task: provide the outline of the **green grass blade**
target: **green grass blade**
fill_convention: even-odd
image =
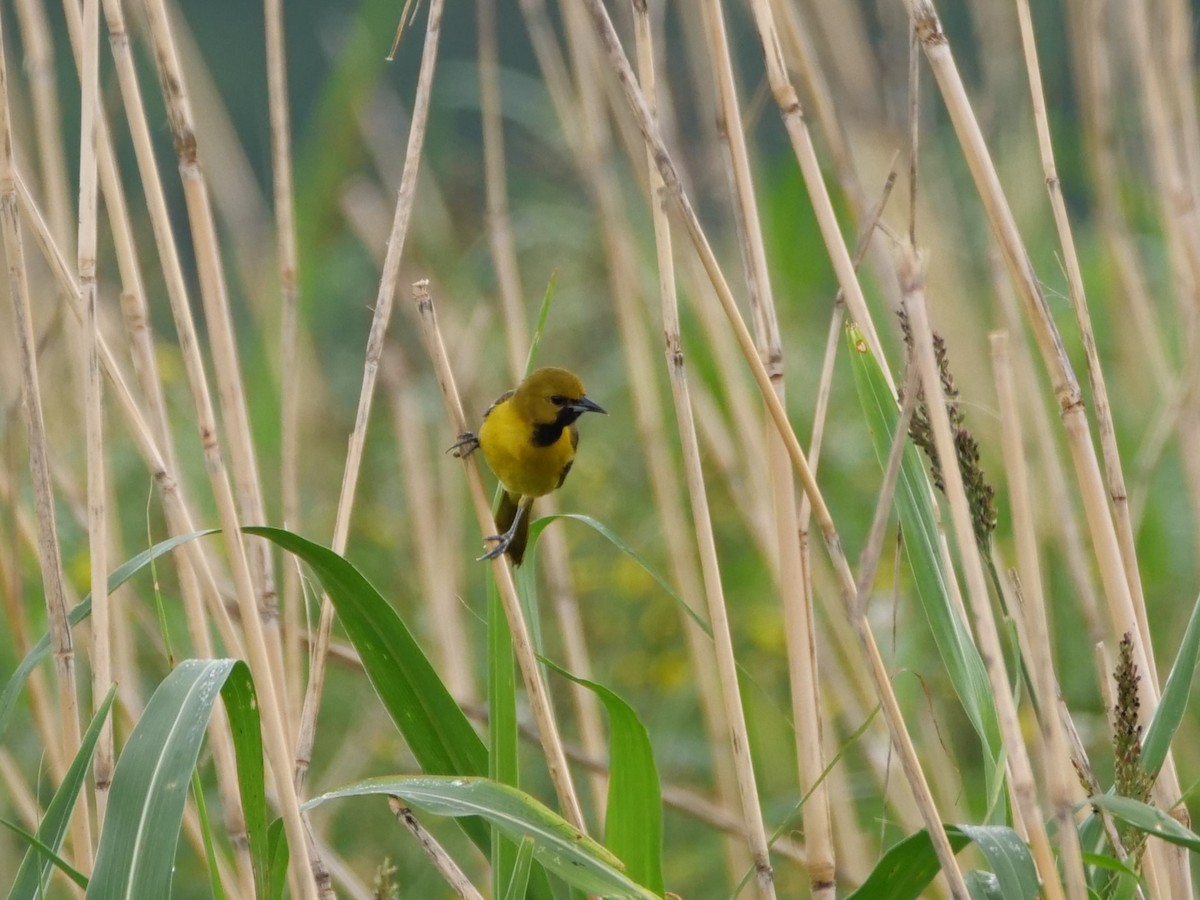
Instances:
[[[662,855],[662,805],[660,783],[648,732],[632,707],[621,697],[603,685],[575,676],[546,659],[542,662],[564,677],[592,691],[604,703],[610,722],[609,754],[610,774],[605,823],[605,845],[625,863],[627,872],[632,879],[661,896],[663,892]]]
[[[503,894],[504,900],[525,900],[535,845],[534,840],[526,835],[518,846],[511,877]]]
[[[249,668],[242,663],[230,669],[222,688],[222,695],[233,740],[240,796],[251,862],[259,897],[270,897],[273,884],[270,860],[261,725],[255,689]]]
[[[13,713],[16,701],[34,668],[50,653],[50,638],[47,634],[28,652],[0,692],[0,742],[2,742]],[[127,580],[158,557],[195,538],[214,533],[212,529],[176,537],[163,541],[133,557],[110,574],[108,580],[108,591],[113,592]],[[72,627],[91,614],[91,598],[89,594],[67,614]]]
[[[489,712],[489,777],[496,782],[519,787],[519,740],[517,714],[517,679],[510,630],[494,579],[488,577],[488,690]],[[511,841],[494,828],[491,834],[491,855],[493,886],[493,896],[499,896],[503,888],[512,884],[518,855]]]
[[[331,550],[283,529],[249,526],[244,532],[264,537],[303,560],[317,576],[334,605],[344,629],[360,657],[369,680],[424,772],[437,775],[484,775],[488,770],[488,755],[485,746],[419,646],[394,609],[353,565]],[[466,820],[460,824],[485,854],[489,852],[490,838],[483,824]]]
[[[947,672],[966,713],[984,745],[988,765],[989,797],[996,793],[1003,771],[1000,765],[1002,745],[987,673],[968,629],[951,597],[939,549],[940,542],[927,474],[916,448],[910,442],[905,448],[894,499],[904,536],[904,545],[913,575],[913,582]],[[899,418],[899,408],[878,364],[853,326],[847,330],[855,383],[879,464],[884,467]]]
[[[188,787],[216,698],[233,672],[249,680],[249,670],[240,660],[218,660],[186,660],[167,676],[155,691],[124,748],[114,772],[108,808],[87,896],[90,900],[114,898],[168,897],[171,889],[176,849]]]
[[[290,856],[282,819],[277,819],[268,827],[268,852],[270,893],[261,895],[268,900],[283,900],[285,887],[287,882],[287,872]]]
[[[957,853],[974,842],[992,867],[995,882],[1005,900],[1032,900],[1039,895],[1040,887],[1028,847],[1011,828],[997,826],[946,826],[946,833],[953,851]],[[847,900],[918,900],[941,868],[927,831],[923,830],[891,846],[867,879]]]
[[[1162,765],[1170,745],[1183,718],[1189,698],[1191,685],[1200,662],[1200,597],[1194,606],[1178,652],[1165,686],[1158,706],[1147,729],[1142,748],[1141,765],[1148,772],[1156,775]]]
[[[83,736],[80,747],[46,810],[30,848],[23,859],[9,894],[9,898],[33,898],[41,894],[46,877],[66,834],[79,793],[83,786],[97,742],[114,700],[116,687],[112,686],[104,699]],[[47,857],[44,850],[48,850],[51,855]],[[62,863],[59,859],[55,865]]]
[[[1200,853],[1200,837],[1171,816],[1161,810],[1131,798],[1112,795],[1103,794],[1090,797],[1086,802],[1109,812],[1116,818],[1152,837],[1156,837],[1188,849],[1195,853]]]
[[[86,890],[89,879],[56,853],[54,849],[39,839],[37,835],[29,832],[17,824],[0,818],[0,826],[7,828],[28,844],[31,852],[39,856],[49,865],[53,865],[82,889]],[[15,884],[9,897],[23,897],[40,898],[46,895],[44,885],[38,885],[32,893],[26,893],[23,888],[20,892]]]
[[[398,796],[408,803],[430,814],[455,817],[481,816],[516,842],[528,837],[534,841],[534,859],[574,888],[603,897],[653,899],[656,895],[632,881],[622,870],[621,862],[603,846],[574,827],[534,798],[514,788],[481,778],[414,776],[369,779],[322,795],[304,805],[308,808],[343,797],[370,795]]]

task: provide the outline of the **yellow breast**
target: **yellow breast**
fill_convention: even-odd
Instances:
[[[573,460],[575,453],[569,428],[564,428],[560,438],[549,446],[538,446],[533,443],[533,425],[520,417],[509,400],[494,407],[485,418],[478,433],[481,449],[490,467],[508,492],[526,496],[540,496],[553,492],[559,485],[565,471]]]

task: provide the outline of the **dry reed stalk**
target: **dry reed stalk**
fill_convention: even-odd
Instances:
[[[494,2],[486,0],[478,5],[480,33],[479,53],[489,248],[499,284],[509,353],[509,369],[515,384],[525,376],[529,342],[515,242],[509,220],[495,27]],[[573,580],[566,539],[561,529],[550,529],[541,535],[541,558],[560,631],[565,661],[573,673],[591,679],[594,673]],[[567,689],[574,707],[581,741],[589,754],[603,754],[606,749],[600,704],[596,694],[573,682]],[[607,798],[607,780],[594,772],[588,780],[599,822],[603,821]],[[542,500],[544,514],[554,515],[559,508],[553,495]]]
[[[693,549],[685,535],[688,531],[678,471],[666,450],[665,417],[656,387],[657,382],[641,314],[621,294],[634,286],[621,283],[620,269],[611,269],[615,298],[633,386],[637,424],[646,455],[647,471],[673,577],[684,602],[694,609],[704,590]],[[681,612],[681,627],[688,644],[688,652],[696,678],[707,739],[711,752],[716,793],[721,805],[734,806],[739,788],[735,757],[726,747],[726,735],[730,734],[729,712],[723,699],[719,672],[706,663],[711,651],[707,640],[695,623]],[[647,4],[634,2],[633,9],[641,81],[657,117],[657,92],[654,56],[654,39]],[[660,293],[674,292],[674,274],[669,227],[660,204],[655,198],[652,207],[660,273]],[[741,872],[751,863],[742,844],[729,841],[725,846],[726,861],[731,873]],[[660,181],[652,167],[648,167],[652,198]],[[722,418],[714,411],[700,420],[715,426]],[[733,496],[738,497],[743,493],[734,487]]]
[[[56,523],[32,318],[32,314],[21,230],[14,161],[6,55],[3,48],[3,28],[0,24],[0,237],[3,241],[15,319],[28,438],[30,468],[37,524],[37,547],[57,678],[62,755],[64,759],[73,759],[81,741],[74,645],[67,616],[58,532]],[[75,865],[89,870],[93,859],[87,798],[84,794],[70,821]]]
[[[1063,888],[1038,806],[1032,769],[1011,694],[999,635],[991,611],[989,595],[979,547],[975,539],[971,513],[943,392],[925,303],[923,270],[913,250],[906,250],[900,269],[902,291],[915,343],[915,361],[918,366],[942,471],[959,553],[966,579],[976,641],[990,681],[998,720],[1006,751],[1005,757],[1015,809],[1023,820],[1041,881],[1044,895],[1049,900],[1062,900]]]
[[[398,797],[388,797],[388,806],[397,819],[414,837],[435,868],[458,897],[464,900],[483,900],[483,898],[451,856],[423,826],[409,807]]]
[[[774,554],[778,561],[778,586],[784,621],[797,769],[801,793],[808,796],[803,808],[810,888],[815,898],[833,897],[836,883],[829,793],[821,777],[825,766],[821,742],[822,726],[816,644],[811,606],[812,594],[806,591],[799,541],[799,526],[794,478],[785,445],[777,430],[767,427],[766,450],[774,523]],[[727,161],[747,281],[748,297],[758,351],[779,402],[785,403],[783,352],[760,219],[720,0],[707,0],[701,7],[718,101],[718,132],[728,153]]]
[[[1098,209],[1096,221],[1121,284],[1117,295],[1125,298],[1124,307],[1130,311],[1132,322],[1145,348],[1141,356],[1159,388],[1165,387],[1170,379],[1168,360],[1156,309],[1149,295],[1146,274],[1137,253],[1128,221],[1122,211],[1118,190],[1121,179],[1117,156],[1114,110],[1119,107],[1114,92],[1104,6],[1087,0],[1072,0],[1066,4],[1070,26],[1066,30],[1072,53],[1086,161],[1091,174],[1091,185]]]
[[[400,463],[409,515],[409,533],[422,587],[423,602],[428,605],[428,621],[434,633],[438,655],[437,669],[453,697],[461,703],[476,696],[468,640],[456,583],[458,567],[450,557],[446,514],[434,493],[434,481],[429,475],[434,469],[425,437],[425,424],[408,378],[407,365],[401,353],[394,347],[384,359],[383,377],[390,399],[395,445],[401,449]]]
[[[1140,631],[1113,521],[1083,405],[1079,385],[1022,240],[935,11],[930,0],[905,0],[928,60],[933,71],[994,234],[1037,341],[1060,408],[1087,517],[1096,559],[1100,566],[1113,635],[1131,631],[1140,638],[1134,642],[1135,661],[1141,671],[1148,671],[1147,637]],[[1157,707],[1158,691],[1153,679],[1144,678],[1142,684],[1147,711]]]
[[[677,424],[683,452],[684,467],[700,557],[700,562],[721,690],[730,737],[742,809],[743,825],[754,862],[759,896],[770,898],[775,897],[775,886],[738,682],[730,628],[722,586],[693,413],[690,402],[679,324],[666,214],[665,192],[660,180],[655,179],[652,191],[656,208],[656,238],[668,368],[671,378]]]
[[[514,650],[540,737],[546,763],[564,818],[581,831],[586,831],[581,810],[570,775],[550,700],[532,644],[513,579],[513,571],[506,555],[502,554],[491,561],[497,587],[508,621]],[[452,369],[446,354],[427,281],[418,281],[413,287],[423,340],[431,359],[447,413],[457,434],[468,430]],[[484,533],[496,528],[490,504],[484,490],[478,461],[470,457],[464,460],[464,467],[478,523]]]
[[[509,369],[513,375],[522,376],[528,350],[528,329],[515,241],[511,227],[506,176],[506,165],[496,28],[495,0],[477,0],[478,60],[480,83],[480,97],[487,235],[506,325]]]
[[[1071,302],[1074,309],[1086,357],[1096,414],[1097,423],[1120,550],[1141,632],[1146,642],[1146,654],[1153,668],[1154,661],[1136,552],[1129,501],[1106,384],[1100,364],[1081,268],[1056,166],[1028,0],[1018,0],[1016,4],[1044,175],[1062,251]],[[1148,675],[1157,681],[1157,673]]]
[[[860,328],[891,386],[890,371],[849,252],[840,230],[816,152],[805,122],[803,108],[787,73],[779,37],[768,0],[751,0],[752,11],[763,47],[765,67],[772,94],[778,106],[813,206],[814,213],[850,315]]]
[[[1001,431],[1021,586],[1021,602],[1009,608],[1017,619],[1025,621],[1025,630],[1032,644],[1024,655],[1036,692],[1044,752],[1046,795],[1053,811],[1067,896],[1072,900],[1084,900],[1087,896],[1079,837],[1073,812],[1075,775],[1070,766],[1066,739],[1057,710],[1058,681],[1054,668],[1033,515],[1031,487],[1017,398],[1016,382],[1006,332],[997,332],[990,336],[993,363],[1002,424]]]
[[[364,371],[355,423],[350,437],[335,522],[332,549],[339,554],[345,552],[367,428],[387,326],[390,321],[398,274],[413,206],[429,111],[429,101],[437,60],[443,4],[442,0],[431,1],[400,188],[392,221],[366,349]],[[311,648],[309,676],[295,749],[295,779],[298,786],[303,786],[315,740],[316,720],[324,687],[327,651],[334,613],[332,602],[324,595],[315,645]]]
[[[207,180],[202,169],[186,74],[180,63],[176,40],[167,16],[165,0],[150,0],[145,4],[149,34],[170,129],[173,138],[188,217],[217,390],[240,518],[251,523],[266,522],[259,476],[225,278]],[[262,626],[254,629],[263,632],[273,683],[285,689],[277,602],[269,543],[264,539],[240,539],[249,564]],[[286,701],[278,709],[286,717]],[[283,701],[281,696],[272,698],[272,702]]]
[[[113,385],[115,397],[130,427],[131,432],[161,492],[168,523],[173,535],[188,534],[196,529],[172,474],[173,466],[164,458],[149,424],[145,420],[102,336],[99,341],[100,362]],[[240,643],[199,542],[188,542],[183,549],[186,564],[180,567],[180,581],[184,596],[189,629],[196,652],[204,658],[211,657],[212,651],[200,591],[194,572],[206,576],[211,615],[217,623],[228,648],[238,648]],[[84,317],[79,287],[18,173],[17,189],[28,225],[61,289],[69,300],[73,311],[81,321]],[[232,745],[226,741],[224,748],[218,733],[218,753],[227,765],[222,779],[222,792],[233,836],[240,834],[240,806],[234,776]],[[130,233],[128,218],[114,219],[114,234]],[[105,153],[104,131],[101,127],[101,174],[105,170],[103,162],[112,152]],[[125,209],[112,195],[109,209]],[[248,854],[244,873],[250,874]]]
[[[106,516],[105,462],[103,436],[103,402],[98,350],[99,326],[97,310],[97,225],[98,183],[97,144],[99,100],[99,0],[85,0],[83,7],[83,30],[81,80],[79,225],[77,246],[80,291],[85,313],[84,415],[87,452],[87,512],[91,594],[93,603],[91,659],[94,709],[100,704],[112,681],[112,642],[114,630],[108,587],[108,534]],[[114,764],[112,720],[106,719],[96,745],[93,772],[98,822],[103,823]]]
[[[280,310],[280,491],[283,528],[294,531],[300,530],[299,461],[299,417],[304,371],[297,364],[299,344],[297,250],[286,49],[284,41],[283,0],[264,0],[268,108],[270,122],[277,264],[279,272]],[[286,564],[283,570],[282,589],[284,666],[290,735],[298,724],[300,715],[300,699],[303,695],[303,665],[300,642],[302,600],[297,565]]]
[[[799,4],[773,0],[776,15],[780,18],[784,45],[795,65],[811,98],[814,115],[844,196],[848,199],[856,229],[860,235],[868,235],[867,244],[855,252],[855,268],[861,265],[862,257],[869,252],[871,264],[891,310],[899,307],[899,296],[894,263],[885,244],[869,240],[873,233],[870,223],[878,219],[880,207],[868,205],[870,200],[856,171],[848,128],[837,113],[837,106],[806,23],[803,19]],[[894,170],[894,157],[888,171]],[[843,46],[839,43],[839,56]]]
[[[1040,487],[1035,496],[1045,497],[1043,517],[1059,542],[1090,641],[1096,643],[1103,639],[1104,630],[1092,572],[1075,506],[1067,490],[1067,474],[1054,438],[1053,425],[1044,402],[1025,402],[1021,412],[1033,422],[1041,472]],[[1010,285],[994,265],[992,278],[995,293],[1000,299],[1006,329],[1010,339],[1020,396],[1037,398],[1036,371],[1023,329],[1018,304]]]
[[[768,375],[756,353],[752,339],[738,311],[731,292],[655,124],[602,3],[597,0],[586,0],[603,46],[623,88],[663,182],[663,194],[676,208],[715,290],[772,419],[784,439],[793,465],[810,499],[835,570],[846,610],[855,609],[857,590],[836,529],[782,405],[774,394]],[[941,821],[914,749],[868,622],[859,615],[852,620],[884,711],[893,743],[902,759],[904,770],[926,823],[938,858],[950,881],[956,897],[967,897],[967,891],[949,843],[940,826]]]
[[[17,0],[15,7],[24,52],[23,67],[29,83],[39,165],[39,175],[52,230],[57,240],[67,247],[72,235],[72,210],[59,103],[53,39],[47,19],[43,0]]]

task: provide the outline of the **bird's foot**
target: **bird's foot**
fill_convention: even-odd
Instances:
[[[507,534],[484,536],[485,543],[495,542],[495,546],[490,549],[483,555],[476,560],[478,561],[491,560],[499,557],[508,549],[514,537],[513,533],[505,533]]]
[[[481,446],[477,435],[471,432],[464,432],[458,436],[457,441],[447,449],[446,453],[451,453],[456,457],[461,458],[465,458]]]

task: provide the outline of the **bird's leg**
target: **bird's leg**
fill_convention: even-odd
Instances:
[[[458,436],[457,441],[446,450],[457,458],[465,458],[477,449],[480,445],[478,436],[471,432],[464,432]]]
[[[532,496],[522,496],[512,523],[506,532],[496,535],[485,536],[484,542],[496,542],[495,546],[476,561],[488,560],[497,558],[507,550],[515,537],[521,523],[522,517],[526,515],[534,499]]]

